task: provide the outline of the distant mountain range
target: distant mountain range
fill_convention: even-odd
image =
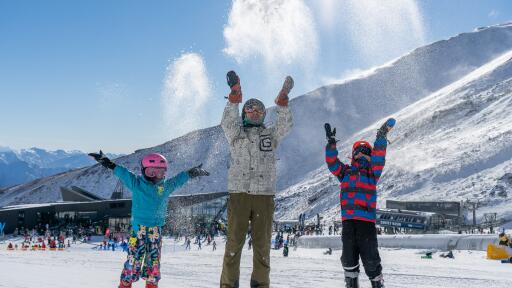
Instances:
[[[80,151],[66,151],[62,150],[50,151],[43,149],[34,147],[29,149],[14,150],[7,147],[0,147],[0,189],[15,185],[21,184],[29,181],[88,166],[95,164],[95,161],[85,153]],[[109,156],[113,158],[119,157],[121,155],[110,154]]]

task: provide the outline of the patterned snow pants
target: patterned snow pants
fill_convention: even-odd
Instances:
[[[162,244],[161,239],[161,227],[148,227],[140,225],[138,231],[132,230],[128,245],[128,256],[121,274],[121,282],[127,284],[138,281],[141,277],[146,280],[146,283],[151,283],[156,285],[160,279],[160,266],[161,248]]]

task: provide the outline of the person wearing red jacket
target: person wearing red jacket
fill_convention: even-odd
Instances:
[[[387,144],[387,133],[395,126],[396,120],[390,117],[379,129],[373,148],[367,141],[358,141],[353,144],[352,151],[352,160],[350,166],[339,161],[335,137],[336,129],[331,130],[329,123],[325,124],[326,135],[328,142],[326,146],[326,163],[331,173],[336,176],[340,183],[340,200],[342,215],[342,239],[343,247],[341,260],[344,271],[346,288],[358,288],[359,264],[359,258],[361,258],[365,271],[371,282],[373,288],[384,288],[383,281],[381,261],[378,250],[377,235],[375,224],[376,220],[376,212],[377,194],[376,187],[385,164],[385,160]]]

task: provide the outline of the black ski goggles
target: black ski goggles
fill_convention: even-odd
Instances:
[[[361,146],[356,147],[353,152],[353,156],[358,155],[360,153],[364,154],[368,156],[371,156],[371,148],[368,147],[363,145],[359,145]]]

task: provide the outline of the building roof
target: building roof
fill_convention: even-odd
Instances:
[[[104,199],[93,194],[85,190],[75,186],[71,186],[70,188],[66,187],[60,187],[62,199],[67,202],[68,201],[84,202],[100,200],[104,200]]]
[[[77,204],[84,206],[87,204],[93,205],[98,203],[115,202],[122,202],[131,201],[131,199],[104,199],[97,197],[99,199],[92,199],[86,195],[83,191],[61,187],[61,192],[67,196],[73,196],[76,198],[70,197],[63,197],[63,199],[75,199],[72,201],[55,202],[47,203],[27,204],[23,204],[1,207],[0,206],[0,211],[15,210],[21,210],[39,208],[54,206],[58,207],[73,206]],[[214,193],[205,193],[189,195],[171,195],[169,199],[172,205],[179,206],[188,206],[226,196],[230,193],[226,192],[216,192]]]

